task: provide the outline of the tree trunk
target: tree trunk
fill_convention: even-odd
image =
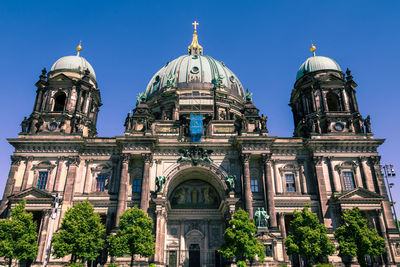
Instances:
[[[361,256],[359,257],[357,257],[358,263],[359,263],[361,267],[367,267],[367,263],[366,262],[365,257]]]
[[[11,259],[10,257],[8,266],[11,267],[12,265],[12,257]]]
[[[131,258],[130,266],[132,267],[133,265],[134,255],[132,255]]]

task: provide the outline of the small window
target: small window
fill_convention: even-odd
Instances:
[[[326,97],[327,99],[328,110],[331,111],[340,111],[340,107],[339,98],[337,94],[332,92],[329,92]]]
[[[295,181],[295,179],[294,174],[287,174],[285,175],[286,183],[286,192],[296,192]]]
[[[258,185],[258,180],[251,180],[251,191],[254,192],[259,192]]]
[[[106,188],[106,184],[108,177],[108,175],[106,174],[100,174],[97,176],[96,183],[96,192],[104,192]]]
[[[37,185],[37,189],[44,190],[46,189],[46,186],[48,178],[48,172],[39,172],[38,182]]]
[[[143,180],[136,179],[134,181],[133,179],[133,184],[132,191],[133,193],[137,193],[141,192],[141,181]]]
[[[56,112],[60,112],[64,111],[65,104],[66,100],[66,96],[65,93],[60,93],[62,94],[58,94],[55,98],[54,111]]]
[[[195,96],[200,96],[200,95],[199,91],[192,91],[192,95]]]
[[[265,256],[268,257],[273,257],[273,245],[271,244],[266,244],[265,247]]]
[[[353,172],[346,171],[344,172],[343,173],[344,189],[347,190],[351,190],[355,188],[355,184],[354,179]]]

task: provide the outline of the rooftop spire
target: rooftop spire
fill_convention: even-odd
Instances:
[[[188,53],[191,55],[197,54],[198,55],[203,53],[203,47],[198,43],[197,28],[197,27],[199,24],[199,23],[195,21],[191,24],[194,26],[194,30],[192,42],[189,46],[188,49]]]
[[[310,50],[313,54],[313,56],[316,56],[315,50],[316,52],[316,46],[314,46],[313,42],[310,48]]]
[[[77,56],[81,55],[80,54],[81,49],[82,51],[81,40],[76,48],[77,52]]]

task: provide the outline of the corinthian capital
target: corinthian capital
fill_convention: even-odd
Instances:
[[[80,162],[80,160],[79,156],[75,156],[73,157],[69,157],[68,160],[68,164],[71,166],[78,166]]]
[[[19,164],[22,159],[22,157],[20,156],[11,156],[11,164],[14,165]]]
[[[266,154],[262,154],[262,160],[263,164],[269,163],[271,161],[272,153],[264,153]]]
[[[250,153],[243,153],[239,156],[241,156],[241,159],[243,163],[248,163],[250,159],[251,155]]]
[[[145,163],[151,163],[152,161],[152,154],[150,153],[146,153],[142,154],[143,159]]]
[[[128,163],[131,157],[131,155],[129,154],[123,154],[122,153],[121,158],[122,163]]]
[[[323,157],[321,156],[314,156],[313,159],[313,161],[315,165],[320,165],[322,163]]]

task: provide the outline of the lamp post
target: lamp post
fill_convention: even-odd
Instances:
[[[389,179],[387,178],[391,178],[396,176],[393,165],[391,164],[385,164],[382,168],[387,185],[390,199],[390,204],[392,208],[394,215],[396,223],[396,228],[398,228],[398,224],[396,212],[395,207],[395,203],[393,200],[392,194],[391,193],[391,189],[394,185],[394,183],[389,183]]]

